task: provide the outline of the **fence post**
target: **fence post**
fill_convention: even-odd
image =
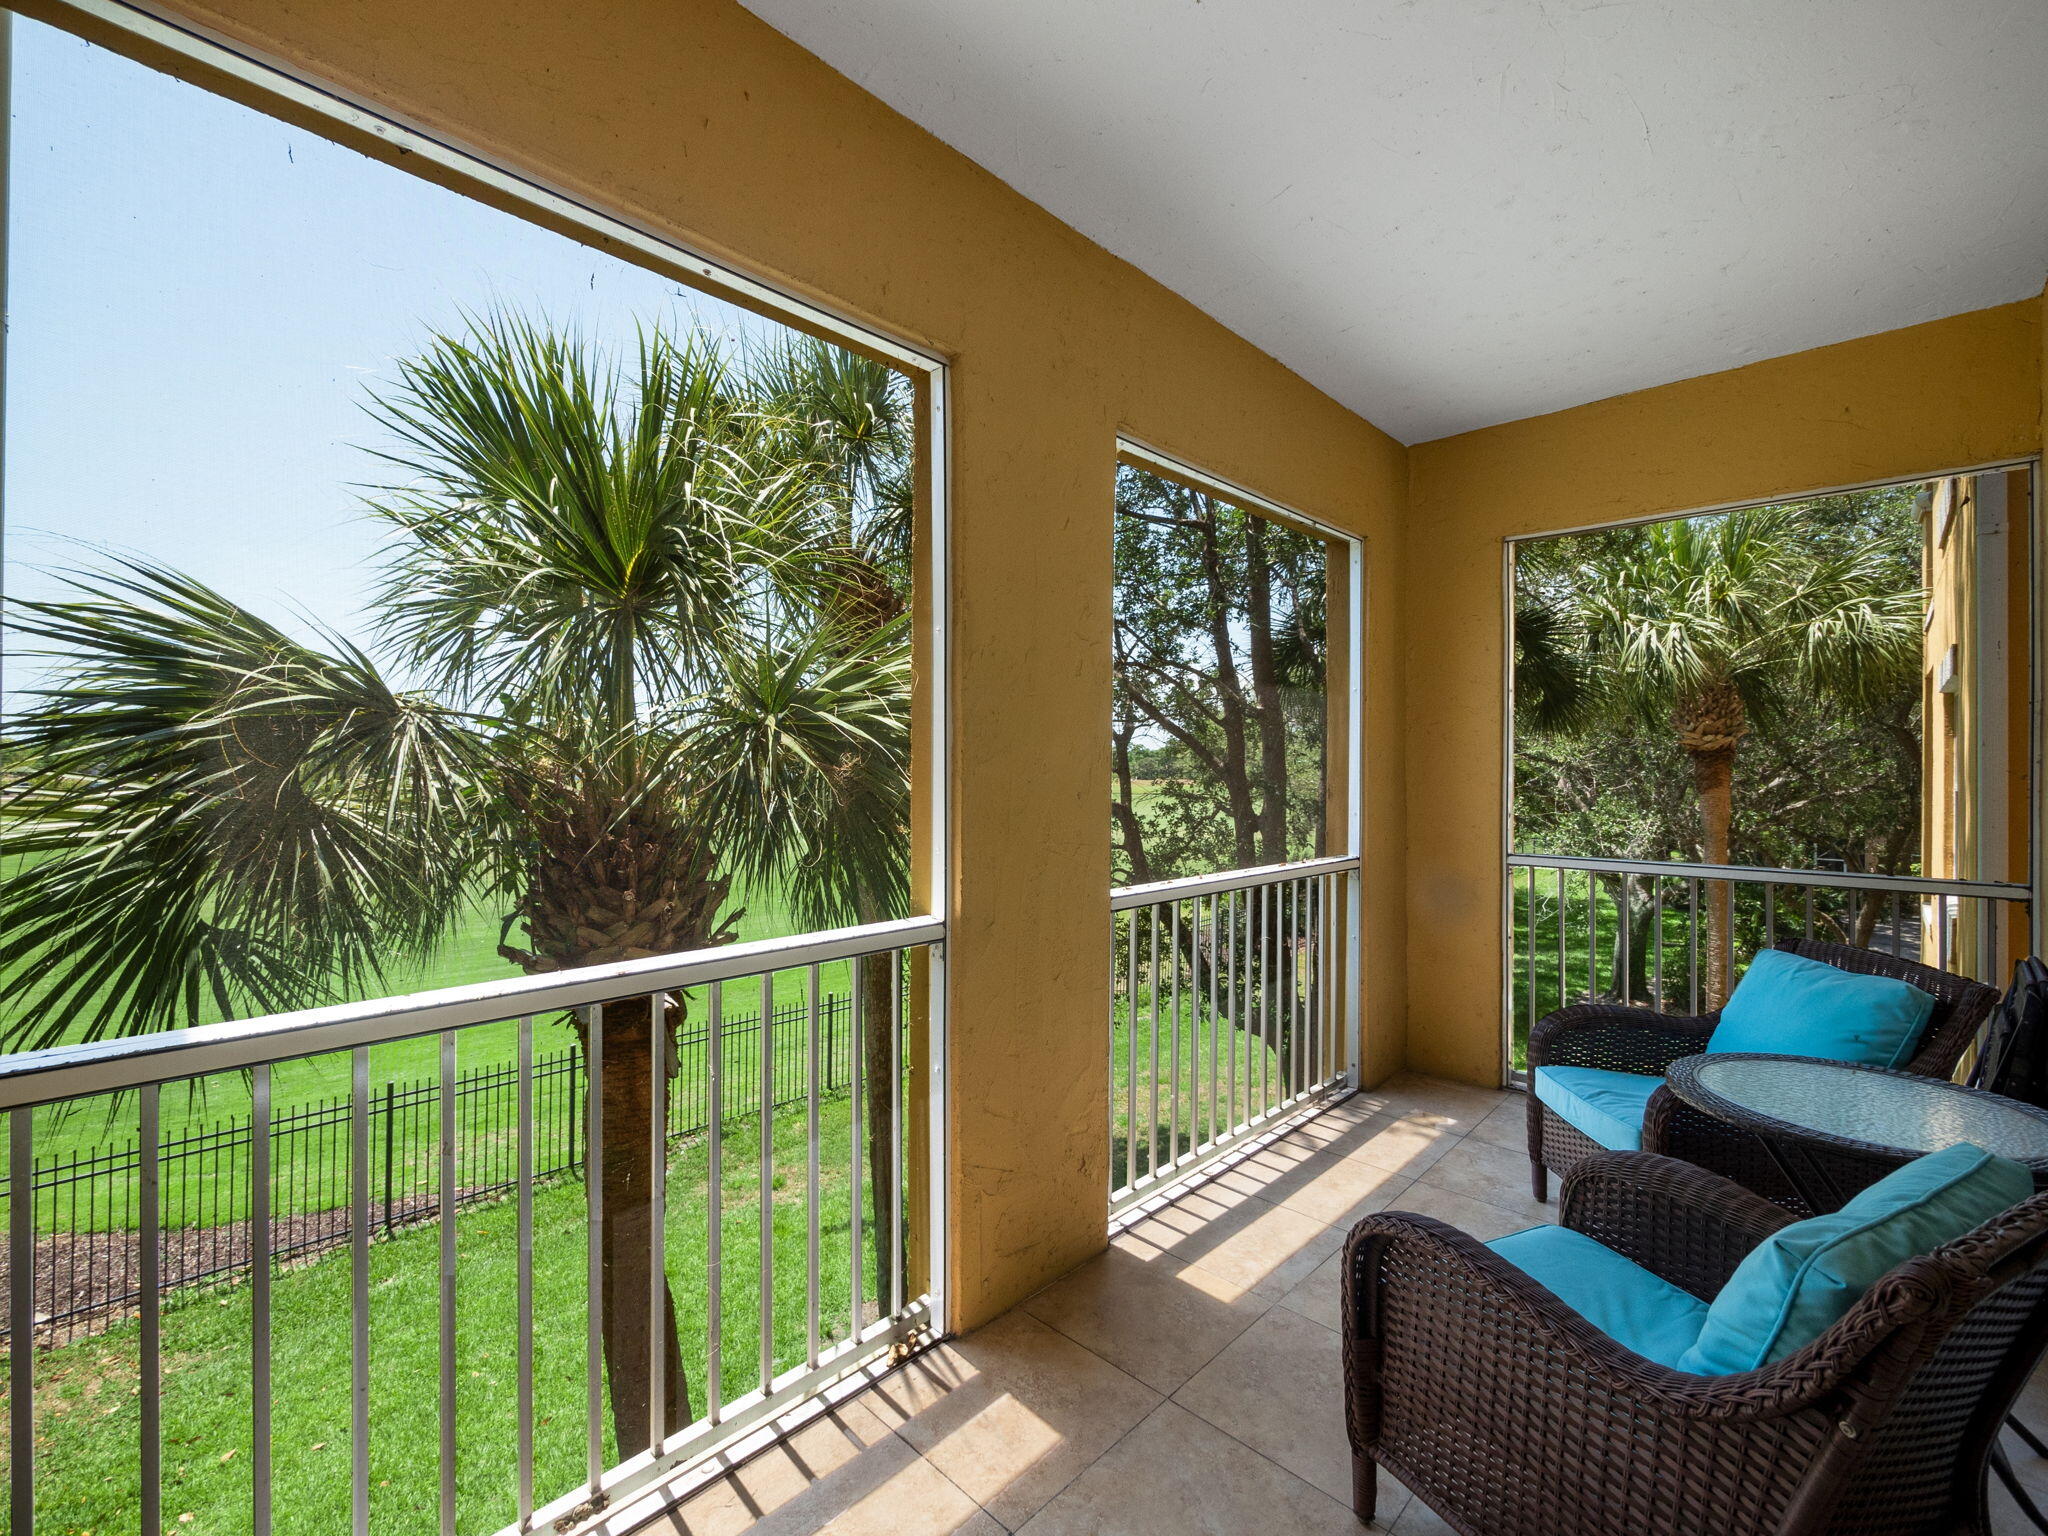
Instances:
[[[394,1106],[395,1083],[388,1079],[385,1088],[383,1110],[385,1119],[383,1201],[385,1235],[390,1236],[393,1225]]]

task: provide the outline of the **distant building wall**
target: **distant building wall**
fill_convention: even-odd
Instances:
[[[2027,878],[2030,834],[2029,779],[2028,476],[2019,471],[1938,479],[1921,498],[1923,579],[1927,594],[1922,656],[1922,871],[1945,878],[2021,882]],[[1922,906],[1930,946],[1944,947],[1963,965],[1994,981],[2021,951],[2026,939],[2023,913],[2006,911],[1993,927],[1977,902],[1954,903],[1946,911],[1929,901]]]

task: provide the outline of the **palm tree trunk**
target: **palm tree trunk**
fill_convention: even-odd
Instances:
[[[1702,829],[1702,861],[1722,865],[1729,863],[1734,745],[1690,753]],[[1728,997],[1732,963],[1732,885],[1726,881],[1710,881],[1705,884],[1706,928],[1705,990],[1708,1010],[1718,1009]]]
[[[602,1260],[601,1327],[617,1452],[622,1460],[651,1445],[651,1337],[650,1323],[653,1193],[651,1145],[655,1131],[651,1031],[654,1009],[642,998],[609,1003],[603,1008],[600,1107],[603,1148],[598,1167],[602,1205],[600,1244]],[[680,1357],[673,1294],[665,1274],[661,1277],[662,1353],[665,1362],[662,1421],[665,1435],[675,1435],[690,1422],[687,1381]]]
[[[524,923],[530,948],[501,943],[499,953],[533,975],[731,942],[731,926],[717,917],[729,890],[714,873],[705,843],[658,805],[614,798],[616,785],[593,786],[549,764],[552,771],[508,784],[507,792],[534,833],[533,864],[514,920]],[[651,1252],[655,1122],[655,1027],[670,1028],[643,995],[606,1003],[601,1010],[602,1066],[586,1091],[597,1095],[602,1151],[595,1169],[585,1168],[603,1202],[599,1224],[601,1329],[617,1450],[622,1460],[649,1446],[653,1349]],[[665,1363],[661,1422],[669,1435],[690,1423],[688,1386],[679,1353],[673,1294],[664,1273],[659,1347]],[[590,1021],[579,1019],[578,1033],[588,1058]],[[664,1037],[659,1070],[670,1070],[670,1050]]]

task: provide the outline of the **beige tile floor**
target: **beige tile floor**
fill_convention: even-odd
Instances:
[[[1001,1536],[1174,1536],[1285,1532],[1355,1536],[1339,1374],[1337,1253],[1353,1220],[1389,1206],[1433,1215],[1486,1240],[1556,1215],[1529,1198],[1522,1097],[1406,1076],[1328,1109],[1128,1225],[1104,1253],[975,1333],[923,1353],[641,1528],[652,1536],[792,1536],[823,1531],[838,1536]],[[1450,1528],[1383,1472],[1377,1527],[1408,1536]],[[2013,1446],[2022,1475],[2048,1505],[2048,1463]],[[2031,1529],[1994,1489],[1995,1530],[2016,1535]],[[2048,1426],[2048,1382],[2036,1381],[2026,1408],[2033,1423]]]

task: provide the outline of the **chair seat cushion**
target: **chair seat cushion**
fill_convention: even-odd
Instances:
[[[1912,1256],[1922,1255],[1959,1238],[2033,1194],[2033,1179],[2026,1168],[1966,1142],[1907,1163],[1858,1195],[1838,1211],[1791,1224],[1772,1234],[1745,1258],[1712,1303],[1698,1337],[1676,1368],[1698,1374],[1725,1374],[1752,1370],[1789,1356],[1817,1338],[1845,1314],[1871,1285]]]
[[[1501,1238],[1485,1245],[1553,1293],[1611,1339],[1653,1361],[1671,1368],[1694,1343],[1708,1310],[1707,1304],[1583,1234],[1558,1226],[1539,1226]]]
[[[1609,1150],[1640,1150],[1644,1115],[1649,1098],[1663,1083],[1663,1078],[1596,1068],[1564,1066],[1538,1066],[1533,1077],[1536,1098],[1587,1137]]]
[[[1886,1067],[1900,1066],[1912,1058],[1936,1001],[1930,994],[1900,979],[1855,973],[1782,950],[1765,950],[1757,955],[1728,1000],[1705,1048],[1709,1053],[1748,1052],[1807,1056]]]

